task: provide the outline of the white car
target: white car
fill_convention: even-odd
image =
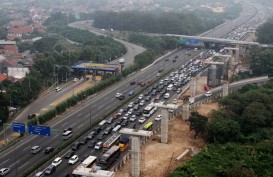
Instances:
[[[73,81],[76,82],[80,80],[78,78],[74,78]]]
[[[145,100],[141,100],[139,104],[139,105],[143,106],[145,104]]]
[[[136,115],[132,115],[130,118],[130,121],[133,122],[136,120]]]
[[[213,94],[209,91],[205,93],[206,98],[207,97],[209,97]]]
[[[11,172],[12,171],[8,168],[3,168],[1,169],[0,170],[0,174],[1,176],[5,176],[7,174]]]
[[[74,165],[72,164],[75,164],[78,160],[78,156],[77,155],[73,155],[69,160],[68,164]]]
[[[162,117],[162,115],[157,115],[155,119],[155,121],[160,121]]]
[[[139,120],[139,123],[143,123],[147,120],[146,119],[145,117],[141,117]]]
[[[118,98],[120,97],[121,93],[116,93],[115,97]]]
[[[57,92],[61,91],[61,87],[56,87],[55,90]]]
[[[52,163],[52,165],[56,166],[56,167],[61,164],[62,160],[60,157],[57,157]]]
[[[134,111],[135,110],[131,108],[130,110],[129,108],[128,114],[131,115]]]
[[[177,99],[173,99],[173,104],[177,104],[178,100]]]
[[[166,99],[170,97],[170,94],[169,93],[165,93],[164,98]]]
[[[143,98],[143,94],[140,94],[138,98],[140,100],[144,99]]]

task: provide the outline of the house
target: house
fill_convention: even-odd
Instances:
[[[17,66],[19,67],[8,67],[7,70],[7,75],[10,77],[12,77],[16,79],[21,79],[25,77],[28,72],[29,74],[29,68],[25,67]]]
[[[1,83],[9,77],[5,74],[0,74],[0,83]]]
[[[7,68],[10,67],[16,67],[18,64],[14,61],[9,59],[5,59],[1,61],[0,64],[0,73],[3,73],[8,74]]]
[[[17,20],[13,20],[15,21],[10,21],[9,24],[13,27],[22,27],[26,25],[27,24],[23,21]]]
[[[18,47],[15,45],[5,45],[3,49],[3,53],[7,55],[17,54],[19,51],[18,52]]]
[[[13,28],[9,28],[8,31],[8,35],[14,35],[12,36],[22,37],[23,34],[31,34],[33,31],[33,27],[31,26],[24,26],[26,27]]]

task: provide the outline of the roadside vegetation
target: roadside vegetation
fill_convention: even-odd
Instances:
[[[258,26],[257,33],[257,40],[259,43],[266,44],[273,44],[273,30],[272,32],[273,24],[273,18],[270,19],[266,21],[268,22],[266,22],[259,27]]]
[[[177,168],[169,177],[220,177],[240,177],[273,176],[272,162],[273,158],[273,127],[273,109],[271,105],[273,104],[273,80],[272,80],[262,86],[248,85],[244,87],[238,92],[230,94],[230,95],[219,100],[219,109],[214,111],[207,117],[201,115],[196,112],[193,112],[190,117],[190,129],[195,131],[196,135],[204,138],[209,145],[206,147],[183,166]]]
[[[216,14],[209,10],[202,9],[191,12],[187,11],[179,12],[140,12],[136,11],[116,12],[97,11],[94,15],[94,25],[99,28],[109,29],[111,28],[115,30],[135,32],[161,33],[166,34],[170,33],[175,34],[180,34],[191,35],[203,32],[213,28],[218,25],[219,25],[225,21],[223,20],[237,17],[242,8],[238,5],[232,8],[228,8],[224,12]]]

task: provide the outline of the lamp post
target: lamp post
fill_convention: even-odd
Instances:
[[[90,101],[90,112],[89,116],[90,126],[92,125],[92,116],[91,115],[92,109],[91,105],[92,105]]]

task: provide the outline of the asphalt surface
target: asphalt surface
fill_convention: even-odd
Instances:
[[[63,129],[69,127],[73,127],[74,132],[78,132],[88,125],[96,120],[103,115],[104,115],[120,102],[114,97],[115,93],[119,92],[123,93],[127,95],[129,91],[134,90],[140,90],[139,86],[130,86],[129,82],[133,80],[137,81],[140,80],[145,81],[156,78],[156,74],[159,68],[164,68],[164,72],[172,69],[178,66],[193,56],[185,57],[185,52],[186,51],[182,50],[170,57],[171,59],[176,55],[180,56],[177,62],[168,61],[167,63],[163,60],[159,62],[147,69],[142,72],[138,72],[113,86],[109,88],[104,92],[100,94],[93,98],[90,102],[83,104],[75,109],[71,112],[67,113],[57,120],[51,122],[51,129]],[[30,154],[30,148],[34,145],[38,145],[42,147],[42,150],[48,146],[56,147],[63,142],[59,141],[58,135],[54,135],[50,137],[43,137],[30,135],[15,145],[1,153],[0,162],[0,168],[7,167],[11,168],[12,172],[8,176],[18,176],[18,174],[21,174],[31,166],[35,164],[41,160],[45,155],[41,152],[35,155]],[[60,176],[66,171],[72,171],[73,166],[67,167],[65,160],[62,166],[57,167],[57,171],[53,175]],[[54,92],[52,97],[58,97],[57,94],[62,94],[62,92],[56,93]],[[77,152],[81,157],[81,150],[86,152],[83,147]],[[77,86],[71,85],[72,90]],[[98,155],[102,152],[95,152],[96,155]],[[66,152],[69,149],[65,149],[62,154]],[[69,90],[63,90],[64,93]],[[35,109],[31,109],[32,112]],[[91,153],[92,150],[88,151]],[[41,171],[44,167],[40,169]]]

